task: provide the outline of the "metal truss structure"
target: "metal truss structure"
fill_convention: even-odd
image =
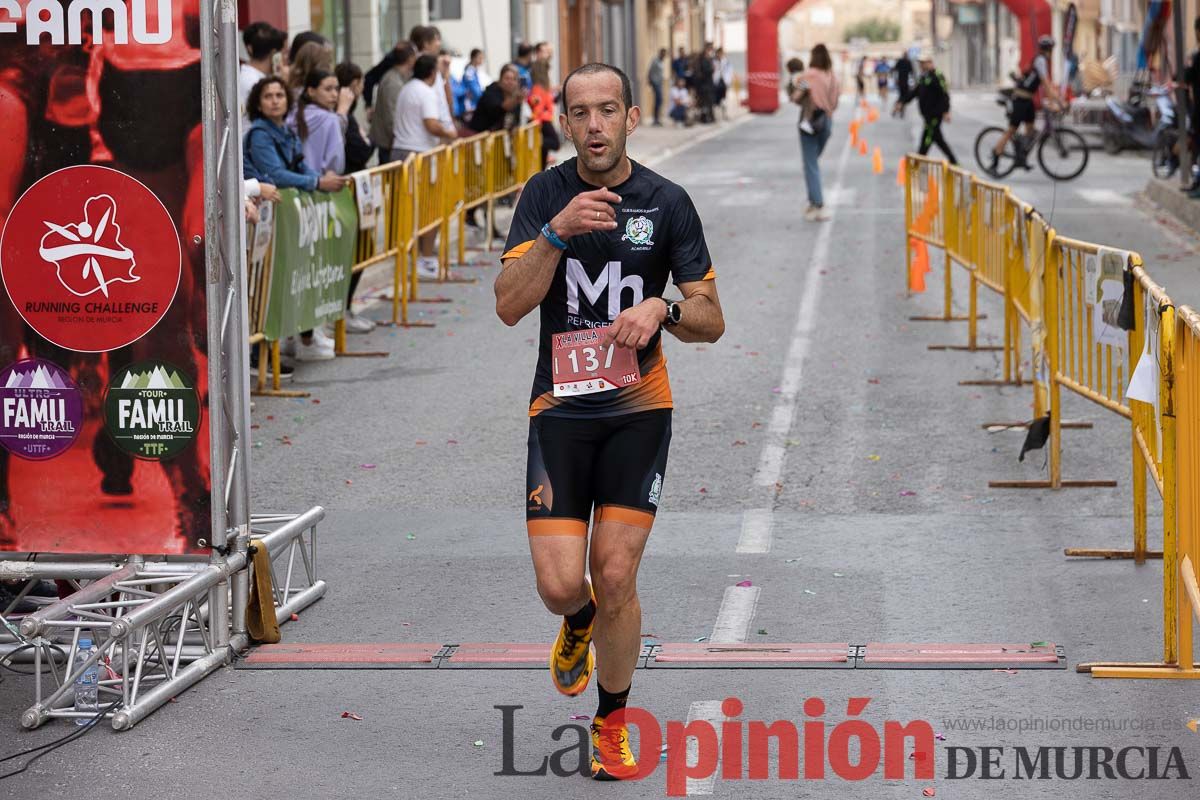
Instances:
[[[237,585],[252,574],[243,551],[217,562],[147,560],[135,556],[119,566],[109,561],[88,562],[18,561],[0,562],[0,580],[23,579],[27,584],[4,612],[3,660],[34,664],[35,688],[33,705],[22,714],[21,725],[33,729],[54,718],[94,717],[96,712],[75,711],[73,689],[76,678],[96,663],[100,668],[100,704],[115,730],[126,730],[216,669],[226,665],[250,644],[244,628],[246,596],[238,597]],[[325,511],[317,506],[300,516],[272,516],[252,519],[253,535],[270,554],[276,618],[280,625],[324,594],[326,584],[316,577],[316,528]],[[51,602],[20,618],[11,612],[36,582],[49,578],[72,581],[79,589],[66,598]],[[95,651],[84,662],[75,658],[81,635],[92,639]]]
[[[211,474],[211,539],[198,545],[211,548],[210,558],[121,556],[90,560],[0,561],[0,580],[25,582],[20,594],[0,614],[0,662],[33,663],[35,678],[34,703],[22,715],[21,724],[31,730],[52,719],[99,715],[74,709],[74,682],[95,664],[100,668],[99,705],[115,730],[127,729],[218,668],[230,663],[250,642],[246,627],[251,570],[248,552],[252,535],[266,547],[271,559],[275,612],[280,625],[325,593],[325,583],[317,578],[315,556],[316,527],[325,513],[319,506],[297,516],[273,515],[251,518],[249,511],[249,435],[248,326],[237,81],[238,61],[237,12],[234,0],[201,0],[200,11],[205,207],[205,262]],[[38,582],[49,579],[69,582],[75,590],[70,596],[45,603],[33,613],[18,617],[12,612]],[[77,658],[80,635],[91,638],[94,648],[88,658]]]

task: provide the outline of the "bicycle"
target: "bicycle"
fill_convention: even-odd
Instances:
[[[977,137],[974,146],[977,163],[986,174],[998,179],[1005,177],[1019,166],[1031,171],[1029,156],[1036,150],[1037,162],[1045,174],[1053,180],[1064,181],[1075,179],[1087,168],[1089,151],[1085,140],[1079,133],[1062,123],[1065,112],[1043,109],[1044,126],[1029,137],[1019,131],[1011,138],[1000,155],[996,167],[991,166],[996,144],[1008,129],[996,126],[985,127]],[[1011,90],[1005,90],[998,102],[1007,106],[1011,103]]]

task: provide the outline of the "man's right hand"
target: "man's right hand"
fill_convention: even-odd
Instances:
[[[573,236],[594,232],[611,231],[617,228],[616,212],[611,203],[621,203],[621,197],[605,188],[577,194],[563,210],[550,221],[550,227],[559,237],[565,240]]]

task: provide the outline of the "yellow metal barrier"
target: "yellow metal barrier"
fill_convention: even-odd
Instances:
[[[491,138],[489,134],[483,133],[460,141],[454,146],[461,151],[463,168],[461,183],[461,201],[456,210],[458,226],[458,264],[465,264],[466,240],[466,215],[481,206],[486,210],[483,224],[485,250],[491,251],[493,226],[492,209],[489,203],[492,193],[492,172],[489,168],[491,155]]]
[[[956,264],[968,271],[968,339],[966,345],[929,345],[930,350],[990,351],[1004,349],[998,346],[979,345],[977,339],[978,319],[987,317],[978,312],[978,288],[981,281],[998,292],[1003,292],[1003,283],[1000,277],[1003,253],[980,250],[984,245],[1003,244],[1003,240],[995,236],[1002,228],[991,230],[987,227],[995,223],[1000,201],[1008,190],[992,184],[979,184],[968,171],[952,165],[944,165],[943,217],[946,263],[945,308],[941,319],[945,319],[952,302],[951,268]],[[980,259],[993,255],[999,257],[994,270],[984,272]]]
[[[358,230],[353,271],[357,273],[389,261],[393,264],[392,322],[403,327],[432,327],[434,323],[409,320],[409,303],[452,302],[448,297],[419,297],[420,280],[416,268],[420,236],[439,232],[439,282],[474,282],[449,275],[450,223],[458,221],[458,263],[465,260],[465,213],[484,206],[488,234],[494,228],[494,201],[518,191],[540,168],[541,127],[533,123],[514,130],[481,134],[423,153],[410,156],[406,161],[377,166],[364,173],[381,198],[380,215],[372,229]],[[251,335],[249,344],[262,347],[260,363],[266,364],[268,353],[273,364],[273,386],[276,393],[292,395],[301,393],[279,392],[280,374],[278,343],[265,342],[261,326],[265,317],[272,253],[273,225],[256,248],[256,229],[249,230],[250,308]],[[338,355],[383,355],[379,353],[348,353],[343,320],[335,324],[335,342]],[[267,393],[265,369],[260,372],[258,391]],[[485,247],[491,248],[490,234]]]
[[[906,247],[906,292],[924,291],[924,274],[930,270],[927,246],[945,249],[944,215],[941,206],[941,196],[945,180],[945,162],[909,154],[906,169],[905,218],[907,236]],[[938,317],[916,316],[909,318],[915,321],[950,321],[964,317],[953,317],[951,305],[952,299],[951,260],[948,253],[945,257],[945,281],[944,314]]]
[[[1163,558],[1163,644],[1162,661],[1083,663],[1077,668],[1099,677],[1150,678],[1200,678],[1193,654],[1193,618],[1200,619],[1200,315],[1185,306],[1176,311],[1165,291],[1149,277],[1138,254],[1059,236],[1029,205],[1020,201],[1005,187],[979,180],[952,167],[910,155],[905,183],[906,266],[911,286],[919,244],[944,247],[948,288],[942,320],[951,318],[949,278],[954,263],[969,270],[971,282],[968,348],[975,344],[976,284],[980,283],[1001,295],[1004,301],[1004,377],[989,384],[1023,383],[1021,328],[1028,328],[1036,421],[1047,426],[1048,481],[992,481],[989,486],[1046,488],[1116,486],[1113,480],[1063,480],[1061,429],[1091,425],[1063,422],[1063,389],[1130,421],[1134,533],[1132,550],[1068,549],[1066,555],[1109,558]],[[1162,499],[1162,552],[1147,547],[1148,492],[1152,484]],[[1122,318],[1132,307],[1135,321]]]
[[[1185,305],[1176,312],[1166,294],[1150,280],[1143,270],[1135,269],[1137,309],[1147,323],[1139,327],[1148,337],[1141,358],[1150,360],[1137,368],[1154,372],[1144,377],[1139,390],[1155,389],[1154,402],[1132,401],[1135,450],[1135,474],[1142,472],[1142,501],[1138,512],[1144,517],[1144,469],[1148,467],[1163,502],[1163,657],[1161,662],[1098,662],[1078,665],[1077,670],[1102,678],[1155,678],[1200,679],[1194,656],[1194,618],[1200,618],[1200,559],[1200,450],[1200,316]]]

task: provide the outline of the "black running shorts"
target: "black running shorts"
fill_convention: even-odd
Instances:
[[[1014,98],[1012,102],[1011,111],[1008,120],[1010,126],[1016,126],[1027,123],[1033,123],[1036,118],[1036,111],[1032,100],[1025,98]]]
[[[526,492],[528,535],[587,535],[588,522],[595,510],[595,522],[612,520],[650,529],[659,503],[671,435],[671,409],[654,410],[592,419],[559,417],[543,413],[530,419]]]

